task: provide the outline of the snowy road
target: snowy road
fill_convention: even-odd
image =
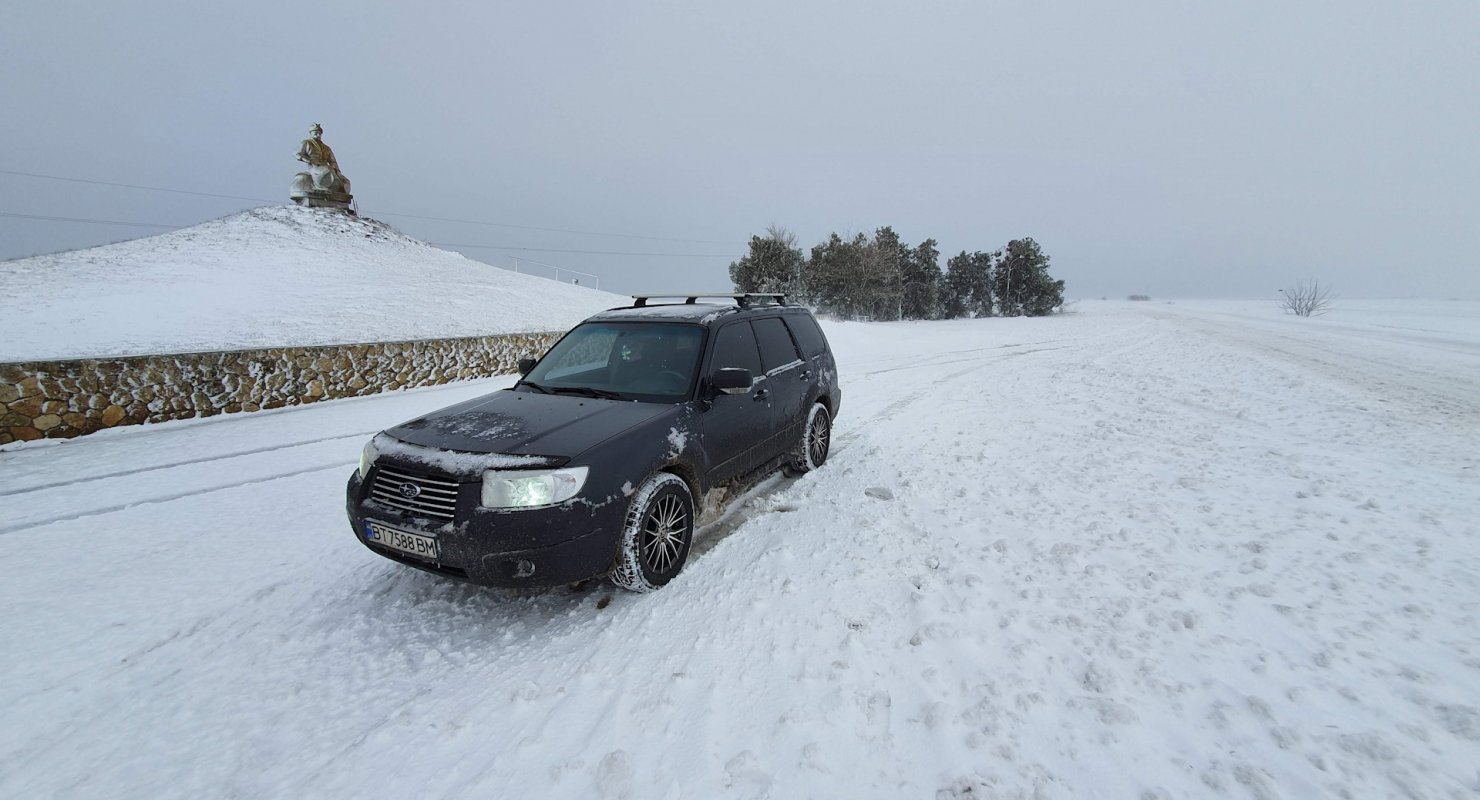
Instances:
[[[1055,319],[829,325],[846,392],[832,461],[802,480],[770,479],[715,527],[681,578],[657,594],[635,597],[601,585],[525,597],[465,587],[376,558],[352,540],[342,509],[344,481],[371,431],[511,382],[508,378],[286,410],[109,432],[73,442],[0,451],[0,797],[1179,797],[1473,797],[1480,787],[1480,311],[1475,304],[1351,304],[1324,320],[1287,319],[1267,305],[1091,303]]]

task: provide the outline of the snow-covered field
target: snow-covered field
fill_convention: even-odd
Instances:
[[[279,411],[128,429],[0,453],[0,797],[1078,798],[1247,797],[1476,797],[1480,774],[1480,304],[1346,302],[1327,319],[1282,318],[1270,303],[1081,303],[1072,315],[1041,319],[826,325],[840,359],[845,398],[829,465],[799,480],[768,479],[711,527],[685,573],[659,593],[637,597],[600,585],[524,597],[465,587],[376,558],[353,540],[342,510],[343,484],[366,437],[381,427],[512,382],[504,378]]]
[[[169,233],[87,249],[0,263],[1,361],[242,349],[277,346],[371,342],[566,329],[598,310],[630,302],[626,297],[500,269],[414,240],[381,223],[329,210],[269,205]]]

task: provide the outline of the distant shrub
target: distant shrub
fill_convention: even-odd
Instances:
[[[1149,295],[1141,294],[1133,294],[1129,295],[1127,299],[1131,301],[1150,301],[1151,299]]]
[[[1330,310],[1333,297],[1332,290],[1316,281],[1300,281],[1290,288],[1279,290],[1281,295],[1280,306],[1285,312],[1304,317],[1321,316]]]

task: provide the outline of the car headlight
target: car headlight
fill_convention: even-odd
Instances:
[[[359,475],[362,480],[365,479],[372,464],[377,459],[379,454],[372,441],[367,443],[363,449],[361,455],[358,470]]]
[[[587,466],[552,470],[502,470],[488,471],[483,474],[481,505],[490,508],[517,509],[532,508],[557,504],[574,497],[584,485],[588,472]]]

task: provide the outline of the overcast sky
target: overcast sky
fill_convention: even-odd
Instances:
[[[943,254],[998,248],[1014,237],[1037,238],[1073,297],[1264,297],[1303,277],[1330,282],[1343,297],[1480,297],[1480,3],[1470,0],[1420,2],[878,2],[212,3],[189,2],[10,2],[0,16],[0,260],[101,243],[164,229],[18,218],[15,214],[186,226],[259,203],[24,177],[22,172],[286,202],[297,147],[313,122],[321,123],[364,213],[432,242],[530,249],[457,248],[503,267],[513,255],[593,273],[609,291],[729,288],[726,266],[771,223],[794,230],[802,244],[891,224],[908,244],[935,237]],[[455,218],[501,224],[467,225],[397,215]]]

